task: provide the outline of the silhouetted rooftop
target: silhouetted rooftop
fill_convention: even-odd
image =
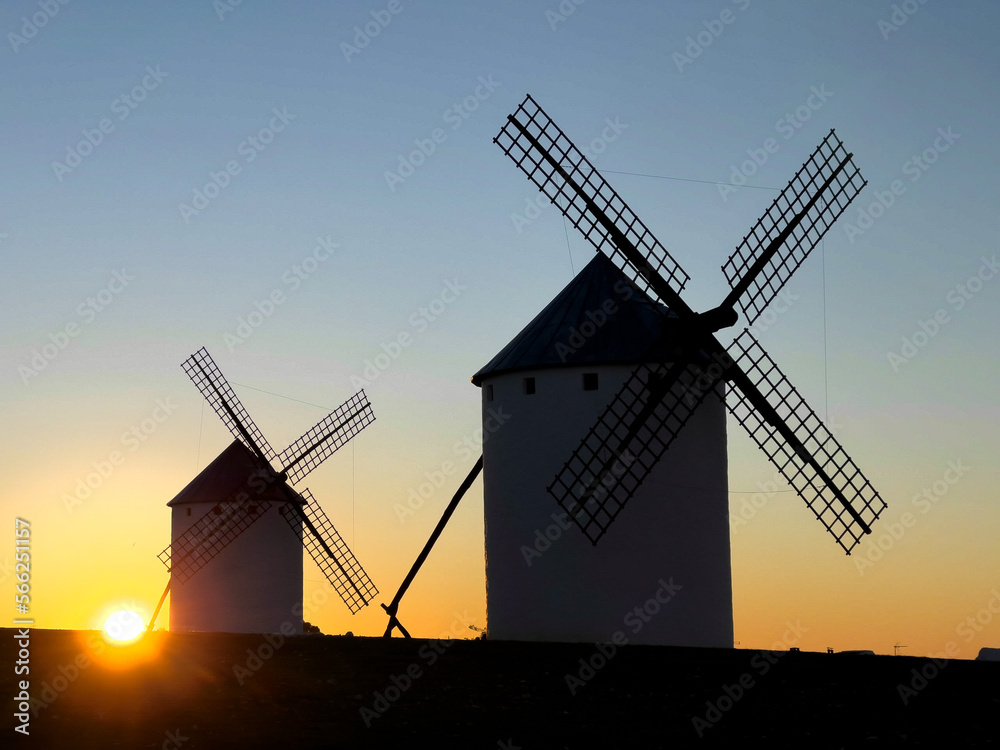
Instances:
[[[669,312],[644,293],[604,254],[598,252],[584,269],[488,363],[472,376],[472,383],[479,386],[485,377],[511,371],[568,365],[599,364],[631,364],[665,358],[657,343],[662,327],[662,312]]]
[[[170,507],[181,504],[208,503],[212,504],[231,499],[242,490],[246,489],[252,477],[258,477],[259,484],[251,486],[248,490],[256,500],[287,501],[289,497],[280,490],[281,483],[261,491],[264,487],[264,475],[260,474],[262,467],[256,456],[240,440],[235,440],[166,505]]]

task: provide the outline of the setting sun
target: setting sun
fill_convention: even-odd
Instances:
[[[134,642],[145,632],[145,625],[139,614],[131,610],[123,609],[111,614],[104,623],[103,630],[107,640],[115,644],[122,645]]]

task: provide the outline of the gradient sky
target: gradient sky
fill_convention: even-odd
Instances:
[[[1000,642],[1000,583],[997,401],[999,278],[965,287],[1000,251],[996,204],[1000,8],[989,2],[913,4],[901,25],[889,2],[563,2],[478,3],[391,3],[240,4],[223,13],[211,2],[61,5],[50,19],[35,1],[15,0],[0,9],[3,67],[0,101],[0,228],[2,323],[2,517],[30,519],[34,536],[33,613],[40,628],[89,628],[122,605],[150,613],[168,577],[155,555],[170,541],[167,502],[231,440],[179,366],[201,345],[209,349],[272,444],[283,447],[352,394],[367,365],[404,331],[413,341],[365,386],[378,420],[306,482],[389,601],[471,462],[458,447],[479,428],[479,391],[468,380],[583,267],[594,251],[550,206],[519,222],[537,192],[491,140],[528,91],[595,163],[692,277],[684,296],[696,310],[715,306],[728,289],[718,267],[830,128],[835,128],[870,184],[788,285],[792,303],[758,336],[890,504],[875,532],[887,550],[873,553],[874,538],[846,558],[785,483],[762,495],[776,471],[734,422],[730,424],[732,512],[748,517],[732,534],[736,638],[742,647],[770,647],[793,621],[806,630],[797,646],[933,655],[954,641],[965,659]],[[475,484],[402,604],[400,618],[416,636],[438,636],[462,614],[485,627],[482,492]],[[354,618],[332,593],[328,602],[306,617],[327,632],[381,633],[386,617],[376,605]],[[456,470],[416,513],[398,516],[409,492],[450,460]],[[742,188],[723,195],[719,187],[770,137],[778,145]],[[277,289],[283,301],[245,341],[232,343],[238,322]],[[400,182],[386,176],[438,127],[444,132],[433,153]],[[86,498],[68,509],[65,499],[116,450],[123,458]],[[464,289],[438,316],[421,317],[450,281]],[[214,175],[224,185],[195,214],[183,210]],[[361,48],[345,48],[376,15],[392,19]],[[295,277],[320,238],[338,245],[329,257]],[[29,378],[24,372],[53,339],[65,345]],[[306,598],[326,585],[307,559]],[[13,591],[8,542],[0,590]],[[859,212],[876,203],[871,224]]]

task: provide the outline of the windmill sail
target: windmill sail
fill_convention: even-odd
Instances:
[[[733,290],[728,303],[738,302],[746,317],[746,325],[752,325],[838,218],[867,183],[862,176],[832,129],[827,136],[757,222],[722,268]]]
[[[661,287],[653,292],[674,309],[683,305],[676,293],[682,291],[689,276],[581,152],[531,97],[527,96],[494,140],[501,148],[597,250],[605,253],[645,292],[650,293],[652,279],[662,279],[671,292]]]
[[[732,414],[782,474],[841,547],[849,554],[885,509],[886,503],[827,428],[749,331],[744,331],[731,346],[737,364],[763,397],[763,402],[741,389],[737,380],[731,390],[734,398],[727,403]]]
[[[217,504],[157,556],[179,583],[184,583],[246,531],[270,509],[270,503],[235,499]]]
[[[672,367],[639,365],[630,376],[547,489],[595,546],[702,402],[717,381],[710,378],[701,367],[679,363]]]
[[[294,531],[301,522],[304,545],[312,558],[353,614],[357,613],[377,595],[378,591],[356,558],[321,508],[307,489],[301,493],[305,501],[304,505],[285,505],[279,510]]]
[[[371,405],[362,390],[327,416],[282,452],[278,457],[278,461],[292,483],[297,483],[313,469],[348,442],[375,419]]]
[[[275,452],[254,422],[206,349],[203,347],[181,364],[184,370],[233,435],[264,460],[271,461],[275,458]]]

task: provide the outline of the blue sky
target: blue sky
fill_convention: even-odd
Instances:
[[[761,642],[795,612],[798,588],[832,587],[838,613],[871,606],[872,615],[834,645],[886,649],[884,626],[933,652],[997,582],[996,529],[997,320],[1000,287],[992,276],[967,295],[960,291],[998,252],[995,176],[1000,165],[995,3],[893,3],[746,2],[381,3],[291,4],[242,3],[42,4],[17,0],[0,10],[3,65],[0,116],[0,250],[4,259],[0,391],[7,427],[0,440],[10,473],[0,504],[6,516],[34,514],[42,528],[39,606],[51,627],[87,627],[96,605],[114,597],[155,600],[166,578],[154,555],[168,542],[166,502],[229,441],[180,369],[180,362],[204,344],[232,381],[319,407],[247,389],[239,393],[275,445],[289,442],[354,392],[367,364],[406,331],[413,341],[365,386],[378,419],[350,450],[331,459],[310,484],[389,599],[452,492],[444,487],[416,514],[401,520],[392,508],[477,428],[479,393],[467,380],[581,269],[594,251],[549,205],[521,222],[536,191],[491,141],[506,118],[529,92],[594,162],[692,277],[684,296],[695,309],[713,308],[727,291],[719,266],[829,129],[835,128],[870,184],[788,285],[795,302],[758,337],[821,415],[832,415],[843,444],[888,499],[890,522],[958,459],[974,467],[864,575],[829,543],[794,495],[777,493],[734,541],[737,628]],[[481,492],[468,498],[412,595],[426,635],[447,628],[450,608],[467,608],[483,621]],[[159,398],[178,406],[72,514],[61,499],[155,409]],[[773,475],[771,466],[732,424],[730,482],[735,503]],[[321,615],[328,630],[380,631],[380,610],[351,619],[333,607]],[[134,572],[127,585],[104,585],[72,606],[51,600],[125,567]],[[275,292],[281,300],[243,342],[227,338]],[[424,142],[435,147],[402,181],[386,178]],[[927,615],[921,595],[932,569],[946,604]],[[23,370],[52,338],[67,344],[33,376]],[[194,216],[180,209],[213,182],[221,186]],[[750,605],[763,585],[776,621]],[[770,138],[777,146],[762,164],[744,164]],[[752,187],[720,191],[743,166]],[[922,345],[903,363],[891,360],[915,335]],[[832,614],[818,603],[807,614],[819,623]],[[461,291],[440,307],[448,283]],[[870,227],[860,215],[875,203]]]

